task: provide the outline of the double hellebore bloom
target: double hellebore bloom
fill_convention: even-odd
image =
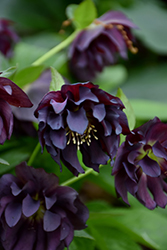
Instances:
[[[74,175],[77,175],[84,172],[77,158],[77,150],[80,150],[82,154],[84,164],[88,167],[92,168],[98,172],[100,164],[106,164],[109,159],[114,157],[119,145],[119,137],[120,133],[128,133],[129,130],[125,113],[122,110],[124,106],[119,98],[113,96],[98,88],[98,86],[90,82],[78,83],[69,85],[67,84],[63,85],[60,91],[53,91],[46,94],[43,98],[35,112],[35,114],[39,122],[39,138],[42,148],[46,146],[47,151],[51,154],[52,158],[61,166],[60,159],[64,164]]]
[[[62,250],[70,244],[73,238],[74,230],[80,230],[86,228],[85,224],[88,218],[88,209],[80,200],[76,191],[72,188],[58,185],[58,177],[55,175],[46,173],[43,168],[37,169],[27,166],[25,161],[16,167],[16,176],[9,174],[3,175],[0,180],[0,207],[1,229],[0,234],[1,238],[1,242],[5,250],[18,250],[22,249],[27,250],[47,250],[51,249],[58,250]]]
[[[0,51],[3,55],[7,57],[11,57],[12,56],[12,52],[14,44],[17,42],[18,42],[19,39],[17,35],[12,29],[11,27],[12,21],[5,19],[0,19]]]
[[[115,175],[115,184],[118,195],[122,197],[125,202],[128,203],[127,192],[129,192],[134,196],[145,206],[150,209],[153,209],[157,206],[164,208],[167,203],[167,184],[164,180],[166,176],[167,172],[167,124],[162,123],[156,116],[154,119],[133,130],[131,134],[127,135],[126,140],[120,147],[118,151],[112,173],[112,175]]]
[[[95,77],[97,72],[101,72],[104,66],[110,65],[116,63],[119,54],[122,58],[127,59],[127,53],[128,49],[133,53],[137,53],[137,48],[134,48],[132,41],[134,39],[131,33],[131,28],[137,28],[124,14],[118,11],[109,11],[97,19],[95,19],[93,23],[85,29],[80,32],[77,36],[73,42],[70,47],[68,56],[69,58],[69,67],[71,71],[78,81],[86,81],[91,80]]]
[[[10,80],[6,78],[2,77],[0,77],[0,144],[4,143],[6,139],[10,139],[13,129],[13,115],[12,110],[10,105],[16,106],[19,107],[29,107],[33,106],[27,95],[14,83]]]

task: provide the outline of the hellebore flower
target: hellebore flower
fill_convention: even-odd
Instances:
[[[16,106],[19,107],[29,107],[33,106],[27,95],[14,83],[10,80],[6,78],[2,77],[0,77],[0,144],[4,143],[6,139],[10,139],[13,129],[13,115],[12,110],[10,105]]]
[[[138,48],[134,48],[132,42],[134,39],[131,33],[131,28],[137,28],[124,14],[118,11],[109,11],[97,19],[95,19],[93,23],[85,29],[81,31],[78,35],[74,40],[70,47],[68,55],[69,61],[69,67],[71,71],[78,81],[86,81],[91,80],[95,77],[97,72],[101,72],[104,66],[110,65],[116,63],[119,54],[122,58],[127,59],[127,54],[128,48],[131,52],[136,53]]]
[[[129,192],[141,202],[145,206],[150,209],[154,209],[156,206],[165,207],[167,203],[167,184],[163,179],[166,178],[167,170],[167,124],[162,123],[156,116],[154,119],[149,121],[141,126],[133,130],[131,134],[127,135],[126,140],[119,148],[117,154],[112,172],[115,177],[115,185],[118,195],[122,197],[125,202],[128,203],[127,192]]]
[[[19,39],[16,33],[10,27],[13,22],[9,20],[5,19],[0,19],[0,51],[3,55],[7,57],[11,57],[12,56],[12,52],[13,46]]]
[[[53,91],[48,93],[44,96],[35,112],[35,116],[38,118],[39,124],[39,138],[42,148],[46,146],[47,151],[51,154],[52,158],[61,166],[60,159],[64,164],[74,175],[77,175],[84,172],[77,158],[77,150],[80,150],[82,154],[84,164],[88,167],[92,168],[96,171],[99,171],[99,164],[106,164],[109,159],[114,157],[119,145],[119,135],[122,133],[129,133],[129,130],[126,115],[122,110],[124,106],[119,98],[115,97],[100,89],[95,85],[90,82],[85,82],[87,83],[66,84],[62,86],[61,91]]]
[[[25,92],[33,104],[33,107],[29,108],[30,109],[24,108],[20,109],[16,107],[12,107],[12,109],[14,116],[15,120],[14,121],[14,132],[16,135],[25,134],[31,136],[36,136],[37,132],[32,123],[33,122],[38,122],[37,118],[34,116],[34,112],[37,108],[39,103],[43,97],[49,90],[51,79],[52,81],[51,70],[47,69],[42,72],[42,73],[37,80],[36,80],[27,87],[26,88]],[[65,83],[69,83],[68,79],[67,79],[63,77]]]
[[[27,165],[24,162],[16,167],[16,176],[9,174],[3,175],[0,180],[0,206],[1,230],[0,235],[2,244],[5,250],[17,250],[21,249],[28,250],[47,250],[51,249],[58,250],[62,250],[70,244],[73,239],[74,230],[80,230],[86,228],[85,224],[89,215],[87,207],[80,201],[78,194],[75,190],[70,187],[62,186],[58,186],[58,178],[56,175],[47,173],[42,169],[35,169]]]

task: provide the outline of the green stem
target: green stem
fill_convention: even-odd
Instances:
[[[34,66],[40,65],[41,64],[48,59],[61,50],[69,45],[74,39],[78,33],[79,31],[77,30],[72,33],[72,34],[59,44],[50,50],[42,56],[39,58],[33,63],[31,64]]]
[[[28,162],[27,165],[31,166],[33,162],[35,159],[35,158],[39,151],[41,147],[40,143],[38,143],[35,148],[33,152],[30,157]]]
[[[68,186],[79,180],[92,173],[94,173],[98,174],[96,171],[95,173],[93,169],[89,169],[87,170],[86,170],[84,174],[79,174],[78,177],[73,177],[70,179],[60,184],[62,186]],[[104,165],[100,165],[99,168],[100,168]]]

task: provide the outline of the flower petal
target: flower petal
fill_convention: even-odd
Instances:
[[[99,123],[100,122],[105,118],[106,114],[105,105],[103,104],[96,104],[98,105],[94,105],[93,110],[93,116],[98,119]]]
[[[21,193],[22,189],[21,190],[15,182],[13,182],[10,187],[11,187],[12,194],[15,196],[16,196]]]
[[[57,102],[53,99],[51,99],[50,103],[52,106],[56,114],[59,114],[65,107],[67,103],[67,98],[63,101],[65,102]]]
[[[156,177],[160,176],[161,172],[160,166],[159,166],[157,162],[153,160],[146,155],[145,157],[138,162],[138,165],[141,166],[142,169],[145,174],[151,177]]]
[[[31,198],[31,197],[28,193],[27,196],[23,199],[22,204],[22,210],[23,214],[27,217],[29,217],[36,213],[39,208],[40,204],[40,201],[39,200],[35,200]]]
[[[22,207],[20,203],[11,203],[9,204],[8,204],[5,210],[5,215],[6,223],[7,223],[9,227],[13,227],[17,224],[21,217],[22,211]]]
[[[26,94],[25,95],[24,91],[20,88],[14,83],[10,80],[4,77],[0,77],[0,98],[4,99],[5,100],[11,105],[19,107],[32,107],[33,105]],[[9,94],[9,87],[11,88]],[[7,89],[3,88],[7,86]]]
[[[95,102],[99,102],[98,98],[90,91],[92,90],[84,86],[80,86],[79,89],[79,95],[80,99],[77,101],[74,102],[76,103],[74,104],[79,105],[86,100],[89,100]]]
[[[50,138],[54,146],[60,149],[64,149],[66,147],[67,141],[66,131],[64,129],[60,129],[58,130],[51,130],[50,133]]]
[[[147,176],[144,174],[142,174],[140,178],[140,180],[138,184],[138,190],[136,196],[142,204],[143,204],[149,209],[154,209],[156,207],[156,203],[151,197],[147,189]]]
[[[48,209],[48,210],[54,205],[57,200],[57,196],[55,195],[54,195],[47,197],[48,196],[44,196],[45,200],[46,209]]]
[[[60,226],[61,220],[60,216],[57,214],[53,213],[48,210],[47,210],[44,215],[43,220],[43,229],[47,232],[51,232],[55,230]]]
[[[152,147],[153,154],[157,157],[164,158],[166,161],[167,159],[167,153],[163,146],[157,141]]]
[[[62,126],[64,129],[64,125],[62,115],[59,115],[58,113],[58,115],[53,112],[50,112],[47,118],[47,123],[53,130],[57,130],[61,128]]]
[[[88,120],[86,114],[86,113],[83,107],[82,107],[79,109],[75,112],[74,112],[67,110],[68,112],[67,119],[68,127],[69,127],[71,131],[76,132],[82,135],[86,129],[88,125]]]
[[[69,171],[72,171],[74,175],[78,175],[78,173],[84,173],[84,171],[80,164],[78,160],[77,153],[76,145],[75,145],[72,143],[71,143],[66,147],[64,147],[66,148],[62,150],[62,158],[63,156],[62,160],[67,167],[71,170]]]
[[[161,182],[164,181],[160,178],[162,177],[153,178],[148,176],[147,178],[148,182],[148,187],[152,194],[153,194],[154,198],[155,201],[157,205],[163,208],[165,208],[165,207],[167,203],[167,197],[163,191],[163,187]]]
[[[137,26],[130,21],[122,12],[118,11],[109,11],[107,12],[100,17],[96,19],[99,20],[105,23],[105,24],[109,24],[112,23],[125,25],[125,26],[133,28],[137,28]]]

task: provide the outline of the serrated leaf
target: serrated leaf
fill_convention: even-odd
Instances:
[[[82,29],[86,27],[93,22],[94,18],[95,20],[97,16],[97,11],[95,6],[92,0],[83,0],[85,1],[81,2],[75,10],[74,13],[74,20],[76,23],[78,28]]]
[[[0,164],[6,165],[10,165],[7,161],[1,158],[0,159]]]
[[[20,88],[24,87],[25,85],[31,83],[37,79],[40,75],[42,72],[44,68],[43,64],[38,66],[29,66],[17,72],[16,73],[12,79],[12,81],[16,83]]]
[[[13,66],[3,71],[2,72],[0,75],[0,77],[4,77],[8,78],[15,73],[17,66]]]
[[[63,78],[55,68],[51,67],[49,68],[51,68],[51,72],[52,78],[50,85],[50,89],[48,90],[53,91],[57,91],[61,89],[61,86],[65,84],[65,82]]]
[[[125,107],[124,112],[126,115],[128,120],[129,126],[130,129],[133,130],[135,126],[136,120],[134,111],[131,104],[128,99],[120,88],[118,88],[117,94],[116,96],[120,98],[123,103]]]

